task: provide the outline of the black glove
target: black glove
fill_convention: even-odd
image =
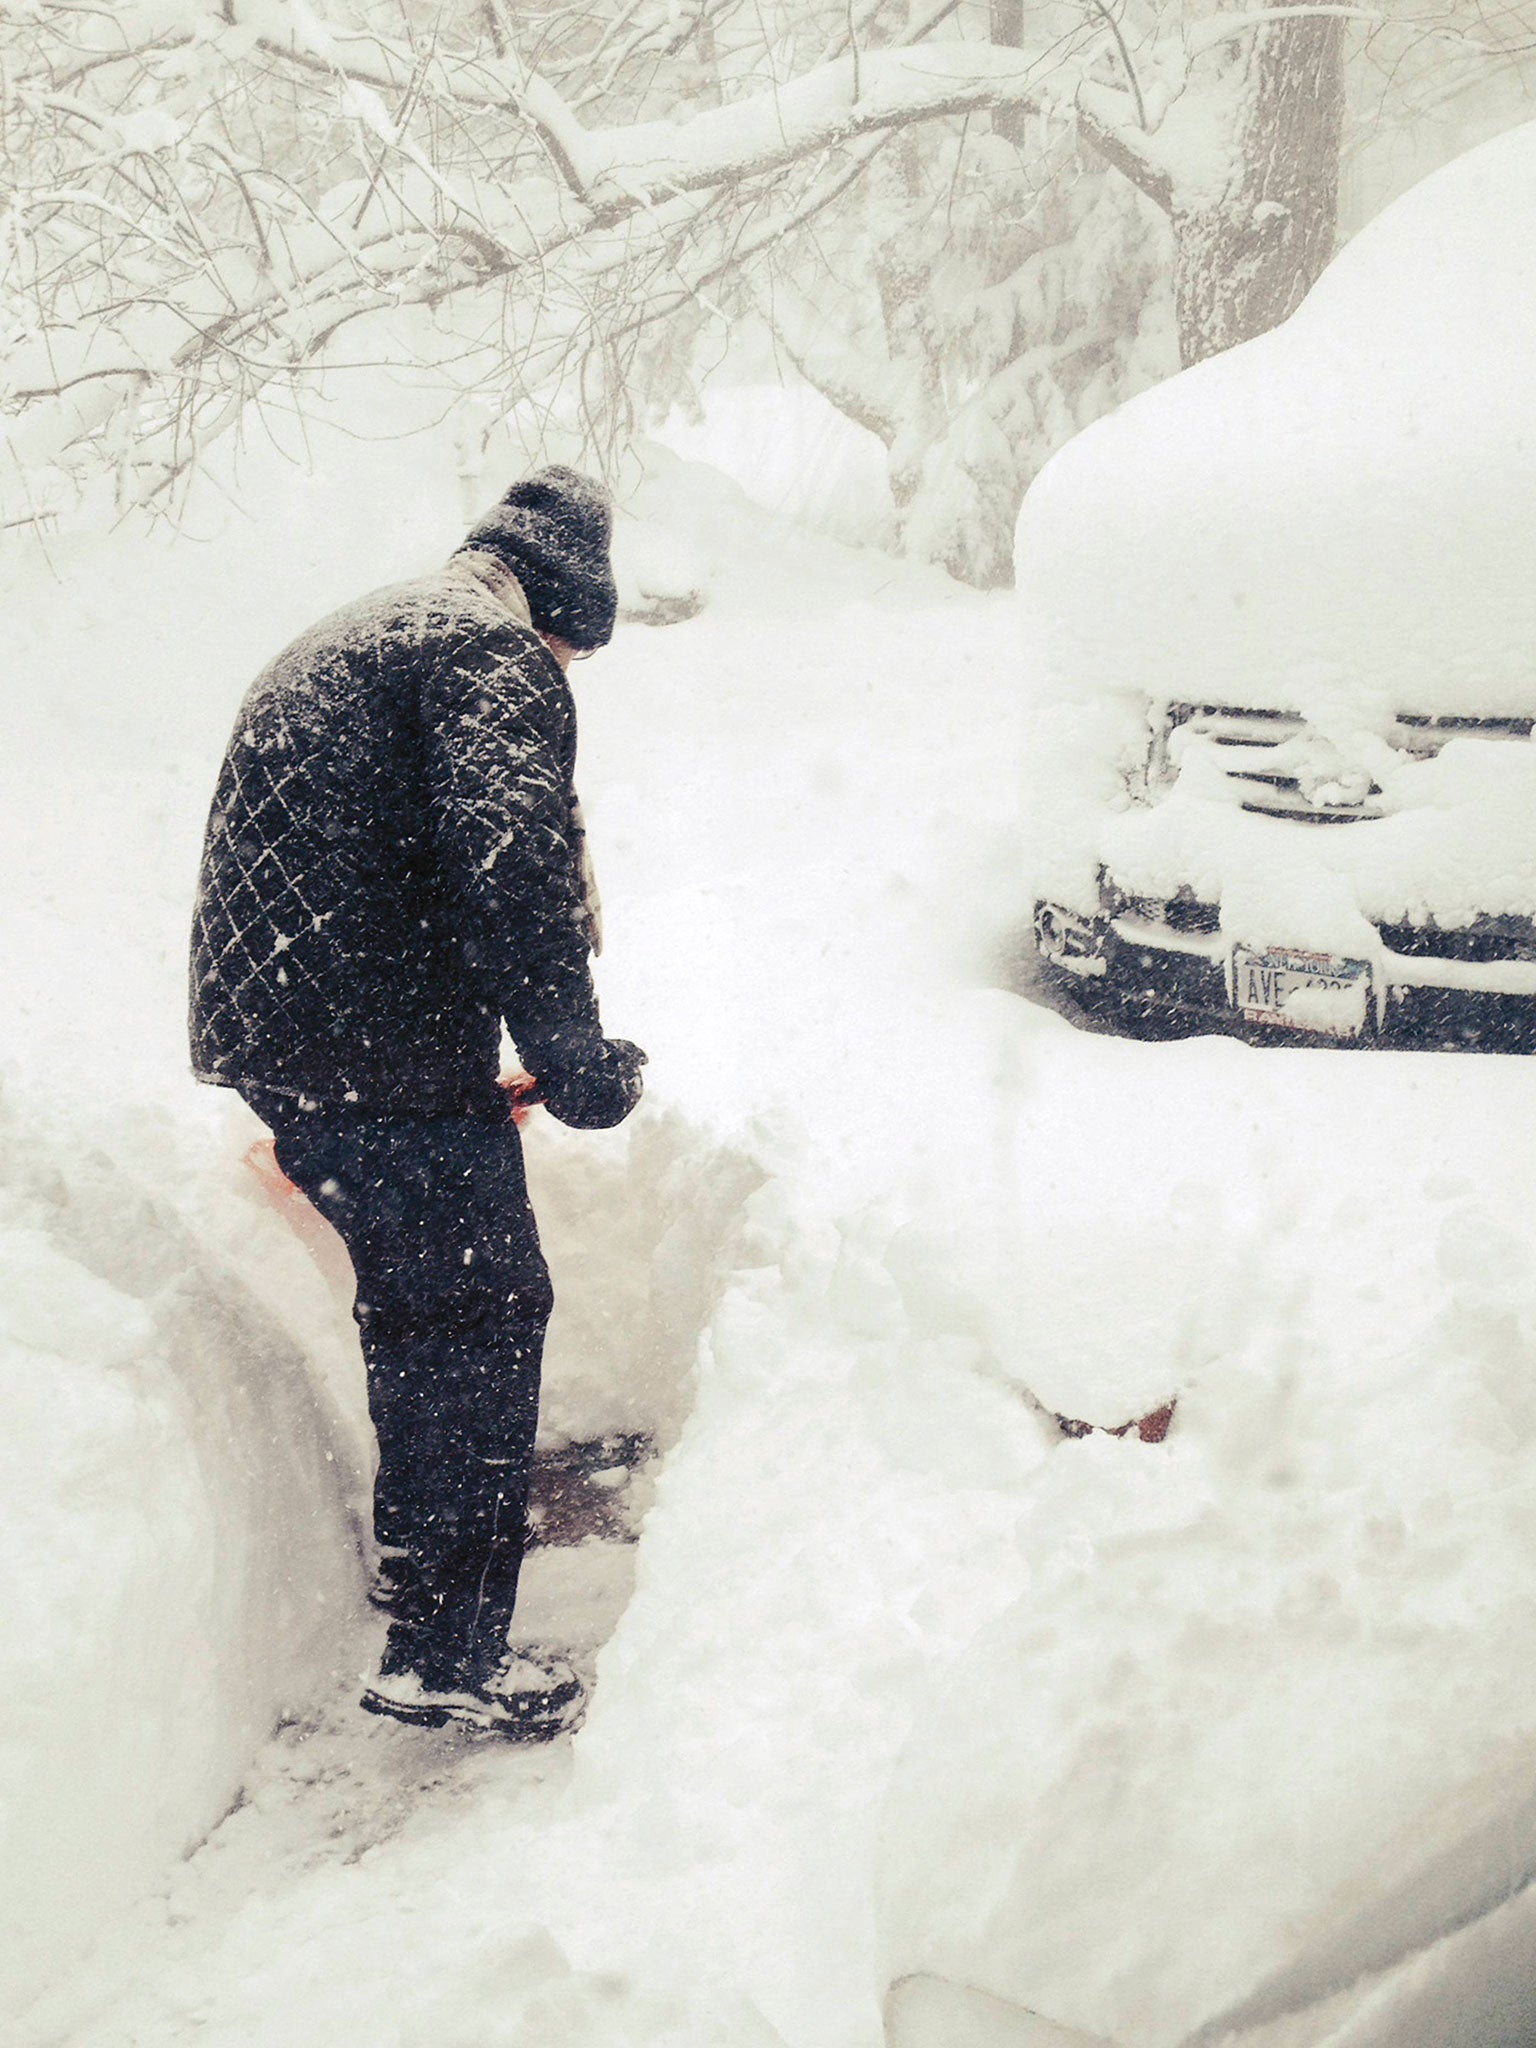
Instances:
[[[621,1039],[597,1040],[590,1048],[537,1074],[536,1099],[543,1102],[560,1122],[577,1129],[603,1129],[619,1124],[637,1104],[643,1090],[639,1072],[648,1057],[638,1046]]]

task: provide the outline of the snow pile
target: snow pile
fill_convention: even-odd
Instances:
[[[542,1441],[585,1441],[609,1434],[644,1433],[666,1445],[675,1439],[692,1396],[697,1341],[718,1296],[741,1205],[763,1175],[745,1154],[714,1143],[677,1114],[645,1105],[617,1132],[581,1133],[564,1130],[543,1114],[532,1120],[524,1135],[529,1182],[558,1303],[546,1346],[540,1429]]]
[[[1050,1123],[1023,1154],[1051,1185],[1069,1119],[1116,1142],[1102,1247],[1107,1289],[1083,1288],[1073,1320],[1088,1367],[1116,1325],[1120,1285],[1154,1271],[1159,1243],[1172,1271],[1132,1324],[1162,1359],[1179,1418],[1164,1448],[1094,1435],[1051,1459],[1018,1526],[1020,1597],[936,1687],[907,1747],[889,1820],[885,1943],[892,1973],[946,1976],[1127,2048],[1164,2048],[1200,2027],[1258,2023],[1312,2003],[1494,1905],[1536,1872],[1536,1716],[1529,1685],[1536,1425],[1536,1232],[1529,1187],[1536,1119],[1522,1066],[1379,1055],[1368,1063],[1197,1042],[1157,1049],[1154,1101],[1148,1048],[1087,1042],[1057,1047]],[[1140,1194],[1130,1268],[1119,1271],[1112,1203]]]
[[[786,2042],[865,2041],[875,2017],[870,1884],[885,1783],[927,1671],[950,1664],[971,1632],[1003,1601],[1019,1490],[1045,1461],[1047,1437],[1031,1407],[1000,1384],[959,1313],[912,1267],[910,1234],[877,1209],[838,1215],[804,1174],[768,1185],[749,1203],[741,1262],[707,1334],[698,1404],[664,1473],[644,1538],[638,1591],[601,1663],[599,1692],[577,1750],[576,1809],[542,1848],[550,1904],[579,1955],[665,1982],[744,1990]],[[608,1882],[591,1884],[593,1853],[600,1855]]]
[[[1524,538],[1536,517],[1536,431],[1529,416],[1528,365],[1536,339],[1536,124],[1499,136],[1424,181],[1352,240],[1281,329],[1189,370],[1090,427],[1049,464],[1029,493],[1019,531],[1019,571],[1033,649],[1047,676],[1077,690],[1113,687],[1165,698],[1310,710],[1310,699],[1341,684],[1373,707],[1479,715],[1536,711],[1536,597],[1524,569]]]
[[[272,1871],[278,1816],[222,1849],[223,1886],[184,1884],[164,1963],[78,2038],[81,2048],[188,2039],[252,2048],[413,2023],[489,2040],[522,2009],[528,1931],[544,1928],[582,1981],[598,1975],[641,2042],[646,2000],[685,2000],[692,2043],[735,2011],[793,2048],[874,2048],[883,1986],[926,1969],[1125,2048],[1176,2040],[1216,2013],[1287,2013],[1493,1905],[1536,1866],[1536,1732],[1526,1686],[1536,1297],[1531,1115],[1518,1065],[1379,1056],[1366,1063],[1200,1042],[1160,1048],[1084,1039],[1012,999],[975,996],[925,1008],[968,1081],[908,1183],[824,1143],[821,1122],[776,1121],[704,1334],[698,1397],[665,1464],[639,1552],[637,1590],[607,1647],[570,1782],[441,1757],[442,1796],[399,1795],[389,1838],[332,1821]],[[1088,1209],[1087,1147],[1098,1162],[1106,1240],[1059,1294],[1012,1292],[997,1251]],[[1073,1412],[1176,1391],[1179,1416],[1167,1445],[1059,1437],[1030,1399],[1035,1360]],[[1176,1273],[1139,1312],[1147,1379],[1129,1386],[1114,1341],[1130,1294],[1113,1252],[1132,1224],[1135,1274]],[[1024,1228],[985,1238],[986,1216],[1009,1185],[1025,1189]],[[1324,2040],[1317,2015],[1263,2048]],[[999,1092],[988,1067],[1011,1052],[1016,1083]],[[971,1117],[991,1101],[993,1152]],[[950,2048],[942,2031],[902,2048]]]
[[[1478,914],[1536,914],[1536,746],[1505,738],[1459,735],[1433,760],[1414,759],[1387,743],[1394,715],[1483,718],[1536,714],[1536,593],[1524,557],[1536,513],[1536,430],[1529,419],[1528,366],[1536,339],[1536,125],[1505,133],[1428,179],[1353,239],[1281,329],[1184,373],[1086,430],[1046,468],[1026,498],[1017,536],[1027,685],[1040,703],[1032,867],[1040,888],[1090,910],[1101,864],[1129,893],[1166,899],[1182,887],[1222,905],[1225,930],[1259,944],[1302,944],[1369,958],[1381,950],[1374,919],[1465,924]],[[1297,712],[1335,756],[1335,779],[1379,784],[1384,819],[1325,836],[1243,813],[1223,748],[1188,746],[1175,786],[1150,807],[1129,800],[1148,755],[1148,708],[1170,701]]]
[[[4,1568],[0,1591],[0,1689],[8,1705],[0,1768],[0,2006],[13,2015],[46,1983],[80,1960],[101,1928],[212,1826],[236,1795],[251,1750],[279,1716],[305,1706],[335,1682],[338,1622],[355,1600],[359,1553],[347,1506],[357,1446],[327,1406],[319,1380],[326,1315],[258,1213],[224,1219],[272,1284],[294,1284],[293,1323],[307,1326],[308,1350],[249,1288],[198,1210],[215,1198],[212,1180],[154,1119],[124,1120],[100,1136],[7,1094],[0,1101],[0,1449]]]

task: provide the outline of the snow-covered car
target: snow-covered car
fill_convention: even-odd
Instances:
[[[1536,156],[1536,125],[1481,146],[1404,195],[1343,250],[1293,317],[1273,333],[1183,372],[1082,433],[1042,471],[1021,512],[1016,563],[1035,701],[1030,800],[1034,926],[1042,966],[1092,1007],[1146,1015],[1177,1010],[1292,1034],[1526,1048],[1536,1042]]]

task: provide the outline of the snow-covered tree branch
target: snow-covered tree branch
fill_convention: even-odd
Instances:
[[[676,386],[704,305],[768,321],[803,374],[888,443],[898,506],[914,506],[937,475],[1007,474],[989,498],[990,540],[926,541],[963,574],[1004,574],[1007,501],[1059,434],[1124,386],[1120,372],[1073,395],[1074,365],[1116,359],[1133,383],[1160,369],[1143,347],[1158,271],[1175,276],[1179,350],[1190,360],[1283,319],[1328,257],[1335,231],[1346,36],[1381,31],[1372,9],[1329,6],[1228,10],[1195,0],[1170,11],[1132,0],[999,1],[986,25],[950,0],[911,14],[891,0],[799,0],[766,19],[723,0],[614,0],[596,10],[517,11],[496,0],[326,0],[136,0],[107,11],[78,0],[13,0],[0,8],[0,95],[10,168],[0,249],[0,487],[7,519],[49,512],[92,476],[111,475],[120,502],[159,502],[256,399],[301,396],[348,328],[416,307],[467,323],[476,385],[504,407],[581,382],[584,416],[601,436]],[[826,300],[851,293],[859,308],[837,351],[812,331]],[[1022,433],[1026,447],[999,471],[998,437]],[[1032,426],[1018,417],[1024,385],[1042,400]],[[1043,247],[1063,252],[1040,297]]]

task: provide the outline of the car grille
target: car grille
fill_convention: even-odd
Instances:
[[[1342,762],[1302,717],[1286,712],[1186,703],[1168,705],[1165,722],[1154,747],[1148,780],[1155,786],[1170,787],[1178,773],[1173,736],[1180,733],[1179,750],[1201,741],[1216,750],[1216,761],[1244,811],[1310,824],[1345,825],[1383,816],[1382,789],[1369,775]],[[1385,735],[1402,754],[1430,758],[1450,739],[1460,736],[1529,740],[1534,725],[1531,718],[1436,717],[1405,715]]]
[[[1502,717],[1447,716],[1436,717],[1402,714],[1396,720],[1401,743],[1409,752],[1424,751],[1435,752],[1449,739],[1459,736],[1529,740],[1536,725],[1536,719],[1522,716]],[[1423,740],[1430,742],[1426,749],[1422,744]]]
[[[1464,926],[1450,927],[1404,920],[1376,924],[1385,947],[1404,957],[1487,964],[1536,960],[1536,918],[1513,915],[1480,915]],[[1166,900],[1129,893],[1106,874],[1101,876],[1101,902],[1105,916],[1133,918],[1140,924],[1182,935],[1213,936],[1221,930],[1220,904],[1199,900],[1188,890]]]
[[[1105,878],[1102,884],[1102,898],[1106,912],[1112,916],[1126,916],[1182,934],[1213,935],[1221,929],[1220,904],[1199,900],[1186,890],[1167,900],[1129,894]]]
[[[1442,928],[1432,922],[1420,924],[1405,921],[1379,924],[1378,929],[1385,945],[1395,953],[1410,957],[1481,963],[1536,960],[1536,921],[1524,916],[1483,916],[1462,927]]]
[[[1291,771],[1285,756],[1307,740],[1308,728],[1299,716],[1282,712],[1195,705],[1171,705],[1167,733],[1182,732],[1184,749],[1193,738],[1217,748],[1220,771],[1234,787],[1243,811],[1313,824],[1347,824],[1382,815],[1379,786],[1363,775],[1339,782],[1322,793]],[[1167,780],[1176,773],[1170,761]]]

